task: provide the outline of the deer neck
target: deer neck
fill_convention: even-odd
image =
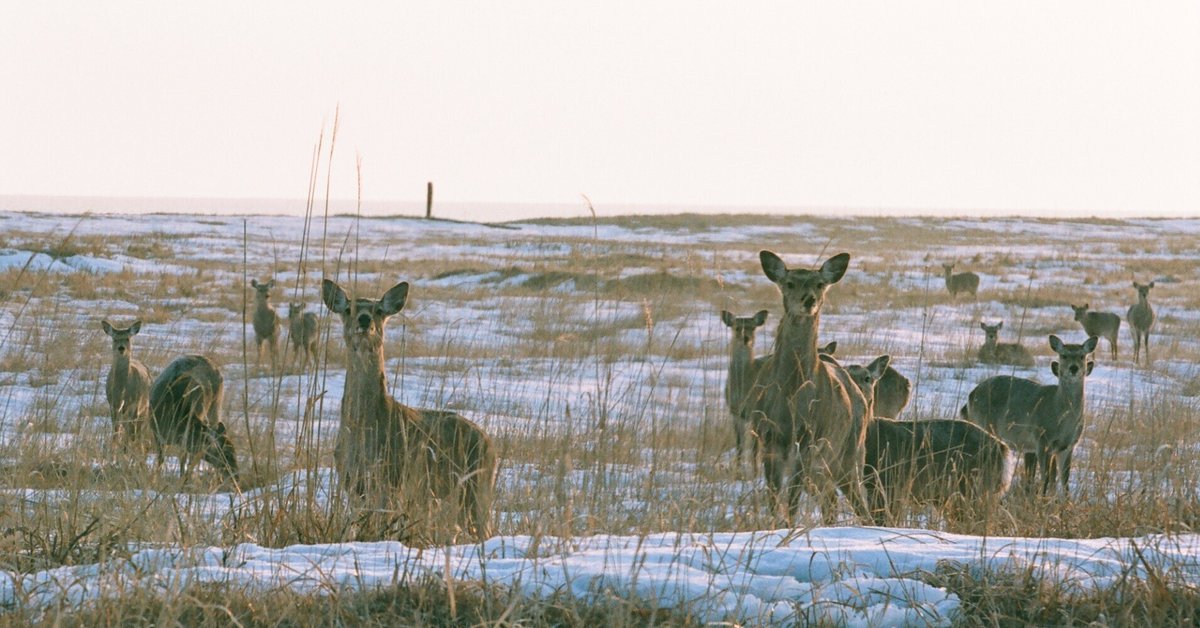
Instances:
[[[744,344],[735,340],[731,348],[729,373],[732,378],[738,378],[745,377],[748,373],[751,364],[753,360],[753,344]]]
[[[113,360],[112,371],[116,376],[119,381],[125,381],[131,369],[131,359],[130,352],[128,351],[124,354],[114,352]]]
[[[382,409],[387,408],[389,399],[384,369],[383,349],[382,345],[372,349],[362,349],[350,352],[343,398],[343,414],[361,422],[383,415]]]
[[[1068,416],[1081,417],[1083,412],[1085,385],[1085,379],[1081,378],[1076,382],[1064,382],[1060,379],[1055,396],[1055,403],[1060,416]]]
[[[785,313],[778,330],[774,346],[776,378],[797,378],[800,382],[812,379],[817,366],[817,332],[819,328],[819,314],[811,316],[801,316]]]

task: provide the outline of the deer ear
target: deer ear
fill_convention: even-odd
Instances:
[[[783,280],[787,273],[786,265],[778,255],[768,250],[760,251],[760,262],[765,275],[773,282],[777,284]]]
[[[139,320],[135,320],[132,324],[129,329],[131,335],[136,335],[140,332],[141,324],[143,323]]]
[[[258,287],[258,283],[256,279],[251,279],[250,281],[250,285],[253,287],[257,288]]]
[[[1057,377],[1059,374],[1059,366],[1060,366],[1058,361],[1052,361],[1051,366],[1051,370],[1053,374]]]
[[[403,309],[406,302],[409,289],[409,284],[406,282],[400,282],[387,291],[383,296],[380,302],[382,312],[385,317],[394,315]]]
[[[349,310],[348,298],[344,290],[336,283],[328,279],[322,279],[322,300],[329,309],[335,313],[340,314],[346,314]]]
[[[731,327],[733,326],[733,315],[729,312],[723,309],[720,313],[720,319],[726,326]]]
[[[765,323],[769,314],[769,310],[760,310],[755,316],[754,322],[756,327],[761,326]]]
[[[1086,375],[1090,376],[1095,366],[1095,362],[1094,360],[1092,361],[1088,361],[1086,365]]]
[[[1155,286],[1155,281],[1152,280],[1148,285],[1152,290]]]
[[[823,353],[832,357],[835,353],[838,345],[838,341],[832,341],[819,349],[819,353]]]
[[[275,280],[271,279],[265,284],[268,289],[269,289],[273,288],[276,284]]]
[[[996,326],[997,330],[999,330],[1003,328],[1003,321],[999,321]]]
[[[219,435],[226,435],[226,426],[222,421],[218,421],[214,431]]]
[[[1083,344],[1083,348],[1085,352],[1090,354],[1095,350],[1098,343],[1098,337],[1092,336]]]
[[[849,266],[850,256],[848,253],[841,253],[832,257],[823,264],[820,271],[823,280],[828,284],[832,284],[838,282],[844,275]]]
[[[1052,350],[1054,350],[1056,353],[1060,352],[1063,346],[1063,342],[1061,340],[1058,336],[1052,334],[1049,337],[1049,344]]]
[[[888,367],[890,363],[890,355],[884,355],[877,358],[868,365],[867,369],[873,379],[877,380],[881,378]]]
[[[986,323],[985,323],[981,321],[979,324],[980,328],[986,332],[988,329]]]
[[[113,334],[113,328],[111,324],[106,320],[102,320],[101,325],[103,330],[110,338]]]

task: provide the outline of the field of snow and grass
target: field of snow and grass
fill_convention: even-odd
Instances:
[[[624,624],[663,621],[774,623],[813,621],[871,625],[1118,620],[1134,600],[1157,600],[1158,609],[1127,618],[1194,622],[1200,581],[1200,472],[1196,414],[1200,384],[1200,220],[1096,220],[671,216],[477,225],[402,218],[386,219],[121,215],[62,216],[9,212],[0,214],[0,618],[47,619],[135,596],[163,597],[207,585],[327,596],[435,581],[452,593],[485,587],[517,598],[620,607]],[[792,265],[813,265],[840,251],[851,252],[851,271],[832,289],[822,317],[821,341],[837,340],[842,363],[863,363],[886,352],[915,385],[907,419],[954,418],[974,384],[1001,372],[1052,382],[1047,334],[1083,341],[1069,303],[1123,315],[1136,298],[1130,282],[1155,280],[1151,365],[1136,365],[1124,321],[1115,362],[1102,339],[1087,393],[1088,422],[1076,453],[1070,497],[1030,497],[1016,491],[984,521],[957,521],[934,509],[912,511],[896,529],[862,526],[843,503],[839,527],[818,527],[819,511],[808,501],[790,528],[771,514],[760,477],[734,463],[732,430],[722,395],[729,338],[717,312],[772,311],[756,347],[768,352],[780,311],[779,295],[759,269],[757,252],[767,247]],[[455,409],[490,431],[502,460],[494,517],[498,534],[482,544],[423,547],[363,537],[330,469],[344,375],[342,342],[316,292],[323,276],[375,298],[400,279],[411,283],[408,307],[389,324],[386,353],[390,391],[404,404]],[[155,374],[177,355],[203,352],[222,366],[227,381],[223,414],[237,448],[243,482],[237,490],[206,469],[183,485],[172,457],[163,472],[112,451],[104,383],[111,357],[102,318],[121,326],[142,319],[133,353]],[[285,354],[277,370],[256,362],[248,280],[274,277],[279,314],[301,300],[322,318],[321,358],[306,369]],[[1001,342],[1021,341],[1038,359],[1034,369],[977,364],[980,323],[1004,320]],[[941,275],[943,260],[982,276],[978,298],[948,296]],[[999,602],[980,592],[990,586],[1009,594]]]

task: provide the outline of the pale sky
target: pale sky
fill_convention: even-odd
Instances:
[[[1200,2],[1010,2],[590,2],[153,2],[4,2],[0,14],[0,195],[304,198],[313,144],[340,106],[340,127],[334,157],[333,197],[356,196],[355,160],[362,158],[362,196],[368,200],[422,201],[426,181],[434,181],[439,201],[567,204],[578,208],[585,193],[598,205],[755,206],[920,210],[940,209],[1200,215]]]

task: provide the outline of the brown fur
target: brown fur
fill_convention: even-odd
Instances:
[[[453,510],[453,525],[478,541],[490,536],[491,505],[498,464],[491,440],[480,426],[451,411],[415,409],[399,403],[387,393],[384,369],[383,345],[385,321],[404,307],[409,287],[405,281],[389,289],[380,300],[361,298],[351,300],[340,286],[327,279],[322,282],[322,298],[327,307],[342,318],[348,363],[334,463],[343,484],[366,508],[387,511],[399,506],[422,540],[443,537],[440,523],[432,521],[433,498],[445,499]]]
[[[980,321],[980,326],[985,334],[985,341],[978,351],[979,362],[991,364],[1003,364],[1029,367],[1034,366],[1035,361],[1031,353],[1022,345],[1018,343],[998,343],[998,332],[1003,326],[1003,320],[994,325],[988,325]]]
[[[1127,319],[1133,339],[1134,349],[1134,360],[1136,364],[1139,360],[1139,355],[1144,348],[1147,366],[1150,362],[1149,337],[1150,329],[1154,322],[1155,316],[1154,312],[1148,301],[1148,293],[1155,285],[1154,280],[1145,285],[1134,281],[1133,286],[1138,294],[1138,302],[1129,308],[1127,312]]]
[[[148,370],[141,362],[132,357],[133,349],[132,337],[139,333],[142,321],[136,320],[129,328],[115,328],[106,320],[101,322],[102,329],[112,339],[113,363],[106,381],[106,397],[109,407],[115,441],[127,446],[141,440],[141,432],[149,420],[150,411],[149,394],[151,382]]]
[[[256,364],[261,366],[264,343],[268,348],[272,365],[276,364],[276,353],[280,324],[278,314],[270,303],[270,290],[276,285],[273,279],[261,283],[253,278],[250,283],[255,290],[255,308],[252,321],[256,340]]]
[[[157,466],[163,465],[163,445],[179,445],[185,449],[180,461],[181,478],[189,478],[196,454],[200,454],[206,462],[223,473],[236,485],[238,481],[238,467],[234,448],[227,435],[225,426],[220,420],[220,412],[223,399],[223,378],[217,366],[206,357],[198,355],[188,355],[175,359],[156,379],[150,391],[150,404],[153,416],[151,422],[157,453]]]
[[[768,314],[768,310],[762,310],[750,317],[735,317],[729,311],[721,310],[721,321],[731,329],[732,335],[730,354],[730,363],[725,388],[725,397],[734,422],[736,455],[735,465],[740,466],[747,440],[751,451],[751,465],[757,457],[757,439],[753,437],[745,410],[745,400],[754,380],[756,367],[759,363],[754,360],[754,343],[757,329],[765,324]]]
[[[829,286],[840,280],[849,264],[849,255],[844,253],[827,260],[819,270],[789,270],[777,254],[762,250],[760,257],[764,273],[780,289],[784,308],[773,351],[758,372],[747,403],[752,425],[762,442],[764,477],[777,505],[786,497],[786,511],[789,522],[795,515],[801,490],[810,490],[819,498],[825,522],[836,521],[836,495],[840,489],[860,516],[868,515],[861,479],[866,422],[870,420],[865,399],[843,368],[834,362],[817,358],[818,316]]]
[[[316,314],[311,312],[305,312],[306,303],[290,303],[288,311],[289,329],[289,336],[295,354],[303,357],[303,365],[316,358],[317,351],[317,345],[319,338],[318,320]]]

